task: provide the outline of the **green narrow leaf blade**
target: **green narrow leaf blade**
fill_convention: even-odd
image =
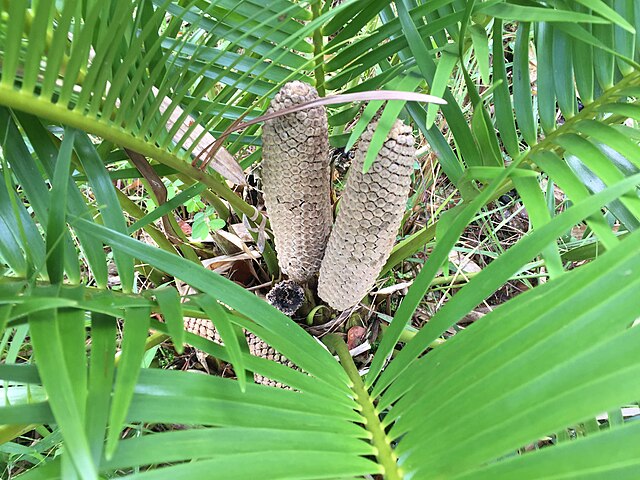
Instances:
[[[37,364],[40,376],[49,396],[49,403],[55,416],[56,422],[60,425],[67,449],[78,475],[84,480],[95,480],[97,476],[97,470],[92,458],[88,442],[85,433],[85,429],[78,402],[74,395],[75,389],[72,384],[64,357],[65,340],[60,337],[57,310],[43,310],[30,314],[29,319],[31,339],[38,358]]]
[[[503,166],[504,164],[494,127],[489,116],[481,102],[475,106],[471,124],[473,133],[481,152],[481,165],[488,166]],[[473,164],[468,165],[473,167]]]
[[[490,82],[490,66],[489,62],[490,58],[489,47],[489,40],[486,32],[482,26],[478,24],[473,24],[468,29],[471,37],[473,46],[475,53],[475,59],[478,64],[478,68],[483,82],[487,86]],[[494,22],[494,29],[496,24],[499,22]],[[494,48],[494,52],[499,51]]]
[[[560,29],[555,29],[553,33],[552,49],[553,75],[555,90],[559,107],[563,115],[567,120],[573,117],[576,112],[576,94],[574,84],[572,42],[568,35]]]
[[[507,479],[516,477],[523,480],[535,480],[543,478],[599,478],[634,479],[640,466],[640,459],[637,454],[636,446],[640,440],[640,425],[636,422],[625,425],[622,429],[601,433],[597,435],[566,442],[561,445],[532,452],[527,455],[515,457],[511,460],[495,463],[453,478],[463,480],[488,480]]]
[[[89,137],[78,132],[75,138],[75,149],[79,159],[85,169],[88,178],[98,203],[105,225],[123,234],[128,234],[125,220],[112,184],[107,171]],[[114,251],[114,258],[120,277],[123,290],[128,293],[133,288],[134,278],[134,262],[131,256],[122,252]]]
[[[98,463],[102,458],[109,415],[115,370],[116,340],[116,318],[101,313],[91,312],[91,335],[92,343],[86,411],[86,434],[88,438],[94,462]]]
[[[105,453],[106,457],[110,458],[115,450],[130,406],[135,386],[141,367],[150,320],[150,307],[132,307],[125,310],[125,322],[122,340],[121,353],[119,359],[109,419],[109,428]]]
[[[70,175],[71,157],[75,135],[75,131],[67,128],[58,155],[53,180],[53,186],[50,194],[51,200],[51,205],[56,207],[49,209],[49,217],[46,236],[47,256],[47,268],[51,283],[59,283],[63,281],[64,263],[64,244],[63,240],[66,229],[66,210],[68,186],[68,179]]]
[[[536,178],[528,177],[514,177],[513,182],[525,206],[531,222],[533,229],[539,228],[551,220],[551,216],[539,184]],[[563,274],[564,271],[557,243],[554,241],[544,248],[542,252],[548,272],[550,278],[554,278]]]
[[[74,390],[74,394],[78,407],[78,411],[80,418],[84,420],[87,395],[87,365],[86,344],[85,313],[82,309],[72,308],[68,309],[62,308],[58,310],[58,328],[60,333],[60,337],[65,344],[64,357],[70,380]],[[64,290],[65,297],[78,302],[83,300],[84,289],[81,287],[72,287]]]
[[[551,24],[547,23],[537,23],[535,32],[536,40],[537,72],[537,89],[538,111],[541,126],[546,135],[550,133],[556,128],[556,98],[553,67],[553,28]]]
[[[455,53],[455,50],[450,51],[446,49],[441,54],[436,69],[431,87],[431,94],[439,97],[443,96],[447,88],[452,72],[458,61],[458,57]],[[426,119],[427,128],[431,128],[435,120],[438,109],[437,105],[433,104],[427,106],[427,121]]]
[[[533,108],[530,73],[529,68],[529,45],[530,23],[523,22],[519,24],[517,29],[514,53],[513,70],[513,100],[517,123],[525,142],[531,146],[537,144],[537,123],[533,112]]]
[[[176,289],[172,287],[162,287],[154,290],[154,294],[162,313],[169,332],[173,340],[174,347],[176,348],[177,353],[181,354],[184,350],[184,318],[182,310],[182,306],[180,297]]]
[[[242,355],[242,351],[237,334],[230,322],[226,310],[214,299],[206,295],[198,298],[197,302],[212,321],[219,332],[226,349],[228,349],[230,358],[237,376],[240,387],[243,392],[246,388],[246,376],[244,375],[245,369]]]
[[[501,140],[510,156],[515,159],[519,153],[519,147],[518,136],[516,131],[513,110],[506,71],[505,61],[502,44],[503,34],[502,22],[496,19],[493,26],[493,77],[495,113],[495,119],[500,135]],[[513,65],[514,75],[517,75],[515,65]]]

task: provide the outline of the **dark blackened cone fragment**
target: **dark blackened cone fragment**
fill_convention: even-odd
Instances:
[[[305,297],[303,288],[299,285],[292,281],[284,281],[275,285],[266,297],[269,303],[275,307],[286,315],[291,316],[301,307],[304,301]]]

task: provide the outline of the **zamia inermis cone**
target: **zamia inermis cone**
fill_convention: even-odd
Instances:
[[[345,310],[357,304],[369,292],[391,252],[406,207],[415,157],[414,140],[411,129],[400,121],[396,121],[372,166],[367,173],[362,173],[364,160],[377,123],[370,124],[358,144],[341,201],[338,214],[330,236],[320,271],[318,287],[318,296],[335,310]]]
[[[332,224],[332,210],[330,200],[330,170],[328,150],[328,127],[325,107],[315,107],[279,117],[265,122],[262,135],[263,145],[262,179],[265,203],[274,236],[280,269],[292,280],[302,283],[308,280],[318,272]],[[294,81],[285,85],[271,102],[269,112],[279,111],[297,104],[319,98],[316,90],[305,83]]]
[[[280,363],[291,368],[297,368],[294,364],[257,336],[245,330],[245,334],[250,353],[255,356]],[[195,318],[187,318],[184,323],[186,331],[190,332],[219,344],[223,344],[222,340],[211,320]],[[288,388],[281,383],[258,374],[254,374],[255,383],[282,388]]]

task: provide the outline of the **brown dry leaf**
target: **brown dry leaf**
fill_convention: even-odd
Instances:
[[[371,295],[386,295],[391,294],[395,292],[404,290],[412,285],[413,281],[403,282],[391,286],[385,287],[371,293]]]
[[[140,179],[138,178],[133,180],[130,184],[124,187],[124,192],[129,193],[136,190],[137,188],[142,187],[142,183]]]
[[[235,184],[242,185],[246,184],[244,173],[241,167],[231,154],[225,148],[219,148],[209,163],[212,168],[226,179]],[[199,123],[195,127],[184,141],[184,149],[190,149],[195,142],[198,142],[192,151],[196,158],[208,156],[206,151],[212,147],[217,139],[207,132],[202,135],[205,130]],[[188,116],[181,124],[178,130],[174,136],[174,141],[179,142],[183,140],[183,137],[196,120]],[[179,106],[175,106],[167,122],[167,130],[170,130],[182,117],[184,112]],[[171,105],[172,100],[165,96],[159,108],[161,112],[166,111]]]
[[[232,263],[227,276],[229,279],[245,287],[247,287],[252,284],[254,280],[259,280],[258,276],[255,270],[252,266],[251,261],[246,260]]]
[[[586,225],[580,225],[572,228],[572,232],[571,235],[575,238],[579,240],[583,239],[583,235],[586,230]]]
[[[252,250],[249,251],[231,255],[225,255],[203,260],[201,265],[217,273],[221,274],[225,273],[231,269],[234,263],[239,262],[244,262],[248,260],[255,260],[261,257],[259,252]]]
[[[254,240],[247,228],[243,223],[238,223],[229,225],[230,230],[243,242],[248,243],[252,243]]]
[[[476,273],[481,271],[481,269],[478,265],[465,255],[461,252],[453,250],[449,254],[449,258],[450,262],[454,264],[460,272],[467,273]]]
[[[558,186],[554,184],[554,199],[556,203],[556,204],[560,204],[564,201],[566,197],[564,193]],[[541,179],[540,185],[542,190],[547,191],[548,181],[547,179]]]
[[[250,121],[239,123],[232,127],[231,131],[241,130],[251,125],[292,113],[320,106],[365,101],[386,100],[384,101],[395,100],[412,101],[424,103],[445,104],[447,103],[444,99],[431,95],[405,91],[383,90],[372,90],[346,94],[337,94],[308,101],[260,116]]]
[[[537,60],[535,48],[533,42],[529,42],[529,46],[528,50],[529,54],[529,72],[531,84],[535,87],[537,80]]]
[[[220,236],[235,246],[240,250],[248,252],[248,248],[244,241],[237,235],[233,233],[221,229],[216,231],[216,234]]]

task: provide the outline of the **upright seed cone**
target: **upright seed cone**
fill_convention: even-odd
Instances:
[[[330,236],[320,271],[318,293],[321,299],[337,310],[345,310],[357,304],[370,290],[391,252],[405,209],[411,182],[411,175],[415,158],[414,140],[411,129],[400,121],[396,121],[374,163],[366,174],[362,173],[363,164],[376,124],[370,124],[358,144],[337,217]]]
[[[330,171],[328,149],[328,128],[325,107],[315,107],[266,121],[263,128],[263,149],[262,176],[265,204],[274,235],[280,269],[291,279],[300,283],[307,281],[318,272],[332,224],[332,211],[330,201]],[[277,111],[300,103],[318,98],[317,90],[304,83],[296,81],[286,84],[272,101],[269,111]]]

